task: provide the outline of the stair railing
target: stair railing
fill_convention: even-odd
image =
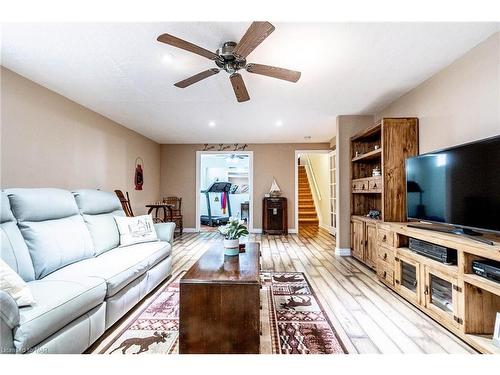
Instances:
[[[311,166],[311,162],[308,154],[305,154],[306,158],[307,164],[306,162],[306,167],[308,170],[311,177],[316,194],[317,197],[320,202],[322,199],[322,197],[319,189],[318,186],[315,174],[313,169]]]

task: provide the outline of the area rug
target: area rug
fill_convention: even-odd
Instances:
[[[261,292],[261,322],[262,330],[260,350],[261,354],[342,354],[346,351],[304,274],[299,272],[288,273],[268,272],[261,272],[262,287]],[[171,354],[178,353],[178,338],[179,322],[178,318],[179,290],[179,281],[184,272],[177,276],[142,303],[138,311],[122,322],[90,352],[102,354]]]

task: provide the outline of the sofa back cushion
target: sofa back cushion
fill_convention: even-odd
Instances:
[[[28,248],[33,264],[36,279],[42,278],[52,272],[69,264],[94,256],[94,250],[89,232],[86,227],[73,196],[69,191],[49,188],[40,188],[36,189],[6,189],[13,214],[18,222],[18,226]]]
[[[77,205],[90,233],[94,245],[96,256],[119,246],[120,238],[117,226],[113,216],[125,216],[120,202],[116,195],[113,193],[96,190],[86,189],[73,192]]]
[[[20,232],[15,218],[11,210],[9,200],[6,193],[2,190],[0,197],[0,243],[1,241],[0,255],[1,259],[6,263],[26,282],[35,280],[35,275],[33,265],[27,246]]]

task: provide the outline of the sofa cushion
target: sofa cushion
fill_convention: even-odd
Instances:
[[[6,193],[2,191],[0,195],[0,258],[4,261],[25,281],[31,281],[35,279],[35,275],[32,261],[26,244],[17,225],[16,220],[11,211],[9,200]]]
[[[86,189],[81,189],[73,192],[76,202],[91,235],[95,250],[96,255],[100,254],[118,246],[119,244],[119,235],[117,226],[113,216],[125,216],[121,204],[117,196],[113,193],[96,190]]]
[[[13,213],[18,221],[18,226],[28,248],[33,264],[36,279],[39,279],[60,268],[77,261],[89,258],[94,256],[94,250],[90,234],[83,221],[73,196],[70,192],[59,189],[7,189],[7,193]]]
[[[66,280],[56,279],[47,280],[43,279],[30,282],[29,286],[37,302],[34,306],[19,308],[20,323],[14,334],[14,342],[17,350],[21,352],[27,351],[82,315],[99,305],[104,301],[106,289],[105,282],[96,278],[73,275]]]
[[[79,214],[78,207],[72,194],[68,191],[60,189],[50,188],[15,188],[6,190],[9,199],[12,211],[14,215],[19,222],[23,221],[36,222],[64,218]]]
[[[106,252],[96,257],[72,264],[57,271],[46,277],[45,280],[56,279],[63,279],[74,275],[91,276],[106,280],[107,288],[106,296],[109,297],[114,295],[135,279],[142,275],[161,261],[171,255],[171,244],[163,242],[150,242],[123,247],[119,247]]]

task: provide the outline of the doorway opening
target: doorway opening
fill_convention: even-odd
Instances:
[[[196,209],[197,215],[196,230],[206,232],[216,231],[220,225],[225,225],[231,217],[246,221],[249,230],[253,229],[252,210],[253,152],[199,151],[197,155],[196,187],[197,191]]]
[[[335,151],[329,150],[297,150],[295,153],[295,206],[297,209],[295,212],[295,226],[299,232],[317,232],[321,228],[335,236],[336,208],[336,204],[335,157]]]

